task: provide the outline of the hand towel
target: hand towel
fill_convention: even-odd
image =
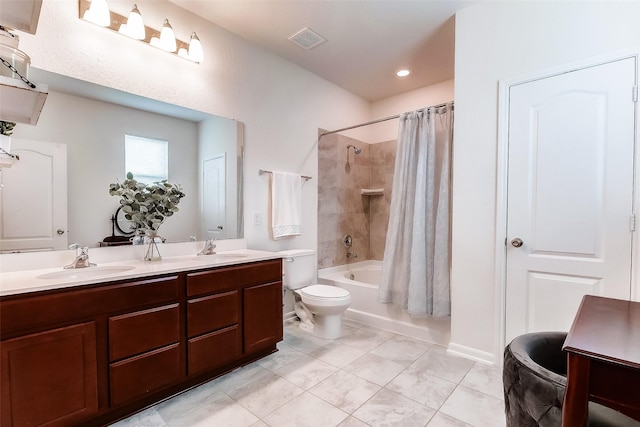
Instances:
[[[301,234],[301,176],[296,174],[272,171],[272,223],[273,239],[277,240],[282,238]]]

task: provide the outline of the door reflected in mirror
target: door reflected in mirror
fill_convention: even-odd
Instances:
[[[66,147],[66,221],[47,212],[51,204],[50,199],[33,197],[33,188],[52,183],[42,176],[30,182],[23,177],[32,175],[28,168],[37,168],[35,163],[21,156],[20,167],[2,170],[0,178],[4,188],[0,193],[0,252],[36,250],[66,249],[68,244],[77,243],[82,246],[96,247],[106,237],[122,234],[111,220],[119,206],[119,199],[109,195],[109,183],[125,179],[124,148],[126,134],[169,141],[169,181],[181,185],[186,196],[180,202],[179,211],[161,226],[160,233],[168,242],[187,241],[194,235],[198,240],[243,238],[242,200],[243,126],[241,122],[175,106],[32,68],[31,79],[49,85],[49,94],[37,125],[17,124],[12,136],[16,149],[33,141]],[[41,236],[60,236],[58,229],[64,231],[64,238],[54,243],[33,240],[34,229]],[[125,230],[126,224],[119,224]]]

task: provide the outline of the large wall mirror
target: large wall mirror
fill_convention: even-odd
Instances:
[[[20,154],[21,160],[1,172],[0,209],[0,251],[5,252],[62,249],[73,243],[91,247],[99,246],[108,236],[125,234],[116,225],[126,229],[126,224],[113,223],[112,219],[119,206],[119,198],[108,194],[109,183],[125,180],[125,134],[168,141],[168,181],[181,185],[186,196],[180,202],[179,211],[160,227],[159,234],[169,242],[211,239],[243,238],[242,179],[243,149],[243,125],[239,122],[168,104],[32,68],[29,78],[49,85],[49,94],[37,125],[17,124],[13,132],[12,152]],[[67,201],[57,210],[52,205],[55,196]],[[64,160],[63,167],[55,167],[50,159],[56,156]]]

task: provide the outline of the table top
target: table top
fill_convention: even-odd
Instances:
[[[564,343],[563,350],[612,363],[630,367],[640,369],[640,302],[622,300],[586,295],[583,299],[570,331]]]

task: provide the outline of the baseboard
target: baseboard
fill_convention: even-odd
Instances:
[[[295,311],[289,311],[291,312],[287,312],[283,313],[283,320],[285,321],[290,319],[296,317],[296,315]]]
[[[459,356],[484,363],[495,365],[496,362],[494,354],[458,344],[454,343],[449,343],[448,348],[446,352],[452,355]]]

